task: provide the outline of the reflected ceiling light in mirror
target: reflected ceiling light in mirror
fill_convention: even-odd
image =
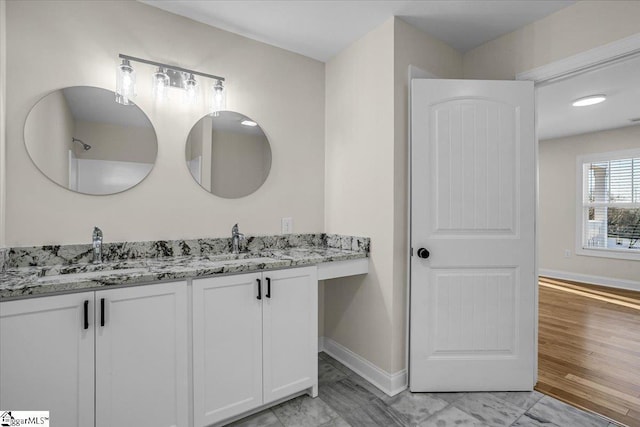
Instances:
[[[212,87],[212,91],[211,106],[210,111],[213,117],[218,117],[219,112],[226,109],[226,91],[222,79],[218,79]]]
[[[575,107],[579,107],[595,105],[604,102],[606,99],[606,95],[602,94],[598,94],[596,95],[591,95],[577,99],[571,104]]]
[[[170,80],[168,75],[165,70],[160,66],[152,76],[153,89],[153,95],[156,101],[162,101],[167,98],[167,94],[168,88],[170,84]]]
[[[123,105],[129,105],[133,103],[132,99],[136,96],[135,84],[136,82],[136,76],[135,71],[131,65],[130,61],[127,59],[122,59],[122,63],[117,67],[116,74],[116,102]]]
[[[257,126],[257,123],[253,121],[249,120],[245,120],[241,121],[241,125],[253,127]]]

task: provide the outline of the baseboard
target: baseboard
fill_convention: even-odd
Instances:
[[[407,370],[404,369],[396,373],[391,374],[380,368],[371,362],[331,339],[326,337],[321,337],[319,340],[319,349],[321,340],[325,352],[352,370],[388,395],[393,396],[401,392],[407,388],[408,381]]]
[[[324,337],[318,337],[318,351],[319,353],[325,351],[324,344]]]
[[[631,280],[619,279],[581,274],[563,271],[540,269],[539,272],[539,276],[544,276],[556,279],[561,279],[609,287],[629,290],[640,291],[640,282]]]

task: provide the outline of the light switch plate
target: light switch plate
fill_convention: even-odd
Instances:
[[[293,233],[293,221],[291,217],[285,217],[281,219],[281,228],[282,234],[289,234]]]

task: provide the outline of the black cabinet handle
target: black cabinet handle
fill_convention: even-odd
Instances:
[[[100,323],[101,327],[104,327],[105,323],[105,312],[104,307],[105,299],[103,298],[101,298],[100,303],[100,312],[101,310],[100,319]]]
[[[267,291],[265,296],[268,298],[271,298],[271,280],[270,278],[266,278],[267,284]]]
[[[262,292],[261,281],[260,279],[256,279],[258,284],[258,292],[257,299],[260,300],[262,299]]]
[[[85,300],[84,303],[84,328],[85,330],[89,328],[88,309],[89,300]]]

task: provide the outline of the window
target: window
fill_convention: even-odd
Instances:
[[[640,259],[640,149],[586,156],[578,158],[578,225],[577,254],[632,259]]]

